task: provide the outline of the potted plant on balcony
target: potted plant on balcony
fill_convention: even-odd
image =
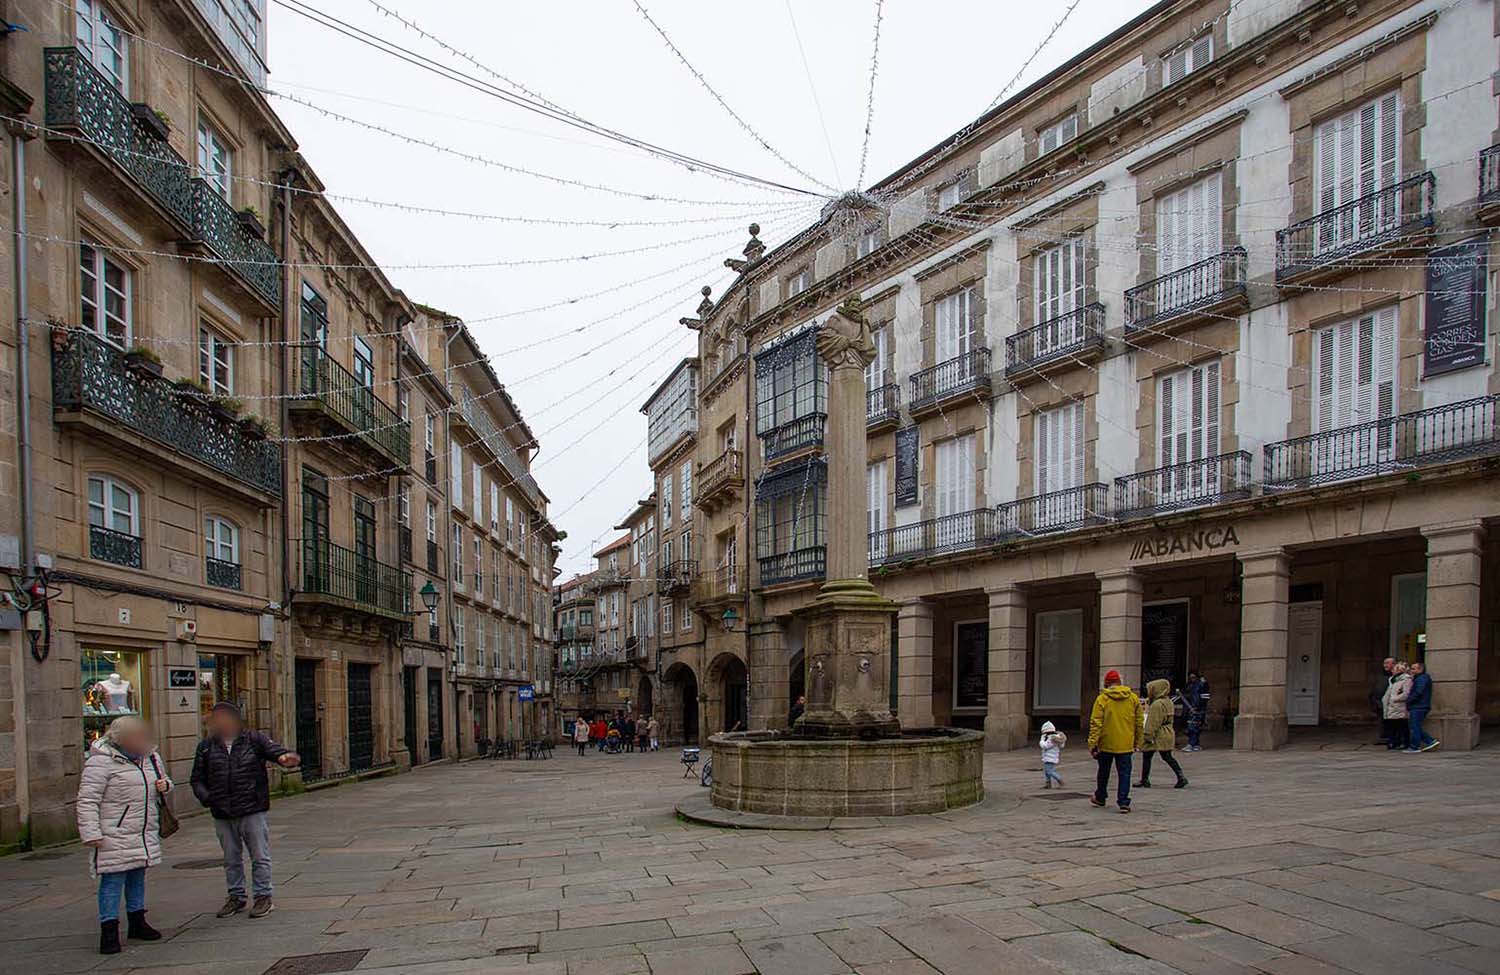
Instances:
[[[126,352],[124,359],[126,368],[131,371],[141,376],[150,376],[154,378],[160,378],[163,373],[163,366],[161,358],[152,350],[143,346],[137,346]]]
[[[242,401],[233,397],[225,396],[211,396],[207,401],[208,410],[227,422],[236,420],[244,405]]]
[[[208,389],[200,380],[183,376],[174,380],[173,384],[177,397],[182,400],[200,407],[206,407],[212,398]]]
[[[264,240],[265,234],[265,229],[261,215],[254,205],[245,207],[238,211],[238,217],[241,225],[248,234]]]
[[[147,133],[164,142],[169,139],[171,128],[170,120],[164,111],[155,109],[143,102],[131,103],[132,113],[135,119]]]
[[[267,423],[262,417],[253,414],[242,417],[239,422],[241,432],[248,439],[254,441],[265,441],[269,435],[269,427]]]

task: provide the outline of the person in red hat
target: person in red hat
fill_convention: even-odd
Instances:
[[[1110,670],[1105,674],[1104,687],[1096,698],[1090,718],[1088,748],[1098,765],[1095,791],[1090,800],[1095,807],[1105,807],[1111,766],[1117,775],[1117,803],[1120,813],[1130,812],[1130,783],[1134,753],[1143,746],[1143,726],[1140,700],[1133,690],[1123,685],[1118,671]]]

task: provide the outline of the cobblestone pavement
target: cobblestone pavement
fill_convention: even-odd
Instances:
[[[1064,755],[1065,791],[1042,792],[1035,753],[988,757],[986,802],[974,810],[832,832],[725,831],[676,820],[672,803],[699,787],[682,777],[674,755],[559,756],[550,762],[474,762],[337,788],[278,802],[273,811],[278,911],[264,919],[212,917],[224,894],[210,822],[195,816],[167,843],[168,863],[149,874],[150,918],[168,937],[106,959],[96,954],[93,890],[80,847],[0,860],[0,970],[28,975],[84,971],[260,975],[287,957],[346,952],[281,972],[379,971],[383,975],[445,973],[654,975],[972,975],[1012,972],[1435,975],[1500,971],[1500,750],[1410,756],[1306,740],[1282,753],[1247,755],[1217,749],[1183,756],[1192,787],[1138,792],[1132,816],[1091,808],[1085,798],[1092,766],[1078,748]]]

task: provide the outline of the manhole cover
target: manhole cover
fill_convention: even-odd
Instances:
[[[354,970],[367,954],[369,949],[359,949],[282,958],[265,971],[262,975],[326,975],[330,973],[346,972]]]
[[[1058,801],[1087,798],[1089,794],[1074,792],[1049,792],[1045,794],[1034,796],[1033,798],[1046,801]]]
[[[192,860],[179,862],[172,865],[173,869],[186,870],[204,870],[220,868],[223,866],[223,858],[214,858],[210,859]]]

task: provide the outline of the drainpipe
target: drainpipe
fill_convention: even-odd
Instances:
[[[27,246],[21,235],[27,226],[25,142],[33,137],[20,122],[9,125],[12,152],[13,236],[15,290],[17,402],[17,458],[19,526],[19,552],[18,567],[23,579],[30,578],[34,564],[35,548],[32,489],[32,457],[29,367],[29,303]],[[19,822],[25,827],[30,816],[28,726],[26,648],[28,637],[24,628],[16,632],[15,657],[12,669],[12,699],[14,703],[14,770]]]
[[[282,438],[281,489],[281,611],[286,621],[283,627],[283,659],[281,663],[281,713],[289,724],[283,731],[283,740],[294,739],[296,722],[295,697],[295,652],[292,632],[290,602],[292,594],[291,543],[291,445],[287,440],[290,418],[288,396],[290,387],[288,342],[294,313],[295,288],[292,273],[285,267],[292,253],[292,170],[288,169],[282,175],[280,190],[281,206],[281,242],[283,266],[282,311],[278,328],[277,361],[276,365],[279,423]],[[306,744],[298,741],[299,751]]]
[[[455,748],[454,757],[455,763],[461,760],[462,728],[459,704],[460,697],[452,637],[455,632],[455,606],[453,598],[453,579],[449,578],[445,588],[446,602],[450,632],[450,669],[453,686],[453,721]],[[451,319],[444,323],[452,330],[445,340],[443,367],[444,385],[452,399],[451,374],[451,346],[460,334],[456,321]],[[452,499],[449,494],[454,474],[450,468],[443,491],[445,518],[448,543],[452,546]],[[446,450],[451,464],[452,452],[451,448],[453,432],[451,404],[445,413]],[[448,551],[445,573],[451,573],[455,553]]]

